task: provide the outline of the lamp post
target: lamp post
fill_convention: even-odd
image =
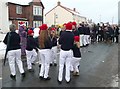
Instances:
[[[56,25],[56,13],[54,13],[54,25]]]
[[[58,17],[58,16],[55,12],[54,15],[54,25],[56,25],[56,20]]]

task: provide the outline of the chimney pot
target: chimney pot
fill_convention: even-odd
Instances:
[[[62,3],[59,1],[56,3],[59,5]]]
[[[74,11],[76,11],[76,8],[73,8]]]

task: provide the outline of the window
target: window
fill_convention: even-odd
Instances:
[[[16,13],[18,14],[22,14],[22,6],[18,6],[17,4],[16,9]]]
[[[40,6],[33,6],[33,15],[42,15],[42,7]]]
[[[42,26],[42,21],[33,21],[33,27],[36,28],[38,28],[41,24]]]

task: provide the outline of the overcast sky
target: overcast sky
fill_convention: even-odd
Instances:
[[[104,22],[108,22],[112,23],[113,20],[113,23],[118,23],[118,3],[120,0],[59,0],[63,6],[73,9],[73,8],[77,8],[75,9],[80,12],[81,16],[84,16],[88,18],[88,19],[92,19],[95,23],[96,21],[96,23],[100,21]],[[45,11],[44,11],[45,13],[49,11],[51,9],[57,5],[58,0],[40,0],[42,1],[44,6],[45,6]],[[15,2],[23,4],[30,2],[32,0],[9,0],[7,1]]]

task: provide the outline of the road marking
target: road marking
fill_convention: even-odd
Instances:
[[[0,80],[2,80],[2,77],[0,77]]]
[[[102,61],[103,63],[105,62],[103,61]]]

